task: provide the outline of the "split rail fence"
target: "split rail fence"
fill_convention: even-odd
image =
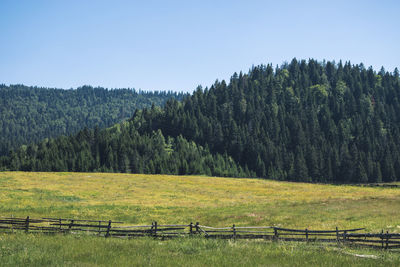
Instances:
[[[399,188],[400,186],[399,184],[375,184],[369,183],[371,184],[349,184],[353,186],[368,187],[373,187],[390,188]]]
[[[155,221],[150,225],[126,225],[122,222],[115,221],[67,219],[59,218],[51,218],[33,219],[29,217],[23,218],[16,218],[10,217],[4,218],[0,218],[0,231],[4,233],[12,233],[18,231],[33,233],[56,234],[56,233],[73,234],[83,233],[107,237],[114,237],[129,238],[145,236],[149,236],[157,238],[170,238],[188,236],[200,236],[211,239],[260,239],[276,241],[321,242],[333,242],[345,244],[350,244],[383,248],[387,249],[392,248],[400,248],[400,233],[395,233],[383,232],[377,233],[359,233],[365,228],[351,229],[319,230],[301,229],[293,229],[265,226],[233,226],[220,228],[201,225],[199,223],[181,224],[159,224]]]

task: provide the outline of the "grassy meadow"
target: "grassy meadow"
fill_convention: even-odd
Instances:
[[[367,231],[387,230],[400,233],[400,189],[294,183],[255,179],[220,178],[214,177],[99,173],[56,173],[0,172],[0,216],[9,216],[38,218],[45,217],[59,217],[81,219],[121,220],[131,224],[146,224],[156,221],[160,223],[180,223],[199,222],[203,225],[218,226],[229,226],[233,224],[240,226],[257,225],[317,229],[352,228],[365,227]],[[393,266],[400,264],[400,252],[329,246],[318,244],[313,245],[278,242],[206,240],[195,238],[180,240],[157,241],[147,238],[124,240],[84,236],[46,236],[27,234],[0,234],[0,261],[6,265],[71,265],[75,266],[118,265],[171,265],[203,266],[208,265],[237,266],[244,265],[270,265],[293,266],[315,265],[324,266],[344,266],[351,265],[374,266],[378,265]],[[353,253],[377,255],[377,259],[356,258]]]
[[[49,217],[86,218],[90,219],[119,220],[133,224],[146,224],[156,221],[160,223],[180,223],[199,222],[204,225],[217,226],[228,226],[234,223],[239,226],[259,225],[317,229],[352,228],[364,227],[369,231],[387,230],[394,232],[400,232],[400,190],[396,188],[379,188],[282,182],[257,179],[216,178],[212,177],[97,173],[44,173],[22,172],[0,172],[0,216],[30,216],[34,218]]]

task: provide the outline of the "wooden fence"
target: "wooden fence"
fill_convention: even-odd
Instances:
[[[151,225],[126,225],[122,222],[114,221],[65,219],[61,218],[51,218],[33,219],[29,217],[23,218],[0,218],[0,231],[4,233],[10,233],[18,231],[33,233],[56,234],[56,233],[73,234],[82,233],[107,237],[114,237],[129,238],[145,236],[150,236],[160,238],[170,238],[188,236],[201,236],[211,239],[260,239],[277,241],[320,242],[334,242],[344,244],[350,244],[383,248],[400,248],[400,234],[396,233],[383,232],[377,233],[359,233],[365,228],[351,229],[319,230],[301,229],[293,229],[265,226],[235,226],[219,228],[201,225],[199,223],[179,224],[167,224],[161,225],[154,221]]]
[[[388,184],[382,183],[381,184],[375,183],[376,184],[372,183],[368,183],[364,184],[348,184],[352,186],[369,187],[374,187],[391,188],[400,188],[400,185],[398,184],[394,184],[386,183]]]

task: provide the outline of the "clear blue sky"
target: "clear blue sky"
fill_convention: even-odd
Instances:
[[[400,66],[400,1],[350,1],[251,1],[204,1],[92,1],[86,0],[44,1],[0,0],[0,83],[11,84],[20,83],[47,87],[74,88],[86,84],[111,88],[127,87],[145,90],[156,90],[193,91],[197,85],[209,86],[217,79],[229,79],[233,72],[246,71],[253,65],[272,63],[276,65],[292,59],[349,60],[353,63],[363,63],[378,69],[383,65],[389,72]]]

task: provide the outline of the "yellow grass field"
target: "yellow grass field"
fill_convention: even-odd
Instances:
[[[213,177],[100,173],[43,173],[21,172],[0,172],[0,216],[29,216],[33,218],[54,217],[85,219],[121,220],[131,224],[146,224],[156,221],[160,223],[180,223],[199,222],[204,225],[219,226],[228,226],[234,223],[239,226],[252,225],[280,226],[284,227],[317,229],[352,228],[365,227],[367,231],[379,231],[383,229],[393,232],[400,232],[400,188],[369,188],[361,187],[282,182],[268,180],[254,179],[219,178]]]

